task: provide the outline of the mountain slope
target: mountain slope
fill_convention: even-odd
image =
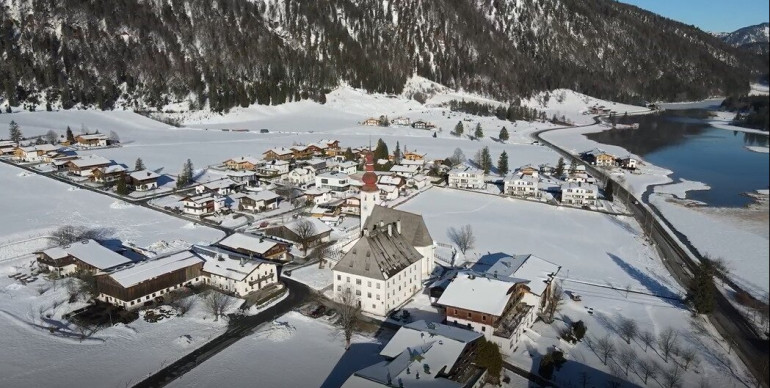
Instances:
[[[11,104],[52,102],[63,106],[92,105],[107,109],[117,105],[138,109],[164,106],[172,102],[187,101],[193,110],[207,106],[216,111],[257,103],[276,104],[303,98],[323,99],[323,93],[343,81],[375,92],[400,93],[406,80],[414,73],[452,88],[480,93],[504,100],[526,97],[537,91],[567,88],[604,98],[626,101],[646,99],[694,99],[710,95],[746,92],[750,74],[759,70],[758,60],[697,29],[624,4],[608,0],[464,0],[452,1],[430,0],[120,0],[3,0],[0,23],[4,39],[0,39],[2,94]]]
[[[767,55],[770,50],[770,23],[763,23],[742,28],[730,33],[721,33],[715,35],[728,44],[756,54]]]

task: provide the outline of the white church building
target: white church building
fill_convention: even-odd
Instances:
[[[421,215],[393,209],[377,205],[379,194],[376,175],[374,174],[372,154],[366,156],[366,172],[363,177],[364,184],[361,190],[361,235],[333,268],[333,284],[335,297],[350,290],[363,312],[379,316],[386,316],[388,312],[401,306],[423,288],[422,283],[433,272],[435,256],[435,245]]]

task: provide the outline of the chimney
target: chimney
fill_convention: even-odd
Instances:
[[[393,235],[393,225],[388,223],[387,228],[388,235],[392,237]]]
[[[380,220],[379,223],[379,227],[381,230],[384,226],[384,221]]]
[[[240,261],[240,266],[243,267],[244,265],[244,260],[241,256]]]
[[[400,219],[396,221],[396,230],[398,234],[401,234],[401,221]]]

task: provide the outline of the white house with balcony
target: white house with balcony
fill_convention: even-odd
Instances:
[[[231,292],[239,296],[243,296],[278,282],[278,271],[275,263],[212,247],[195,246],[192,250],[205,260],[202,270],[204,277],[202,282],[227,292]]]
[[[539,174],[536,172],[529,174],[519,172],[515,172],[504,179],[504,193],[512,196],[525,197],[538,198],[540,197],[539,184]]]
[[[316,188],[329,190],[334,197],[341,197],[351,189],[351,182],[350,177],[346,174],[335,172],[331,172],[329,173],[320,174],[315,177],[315,182]]]
[[[483,170],[478,169],[468,166],[456,168],[449,171],[448,176],[448,186],[450,187],[468,189],[483,189],[486,187],[485,178]]]
[[[569,182],[561,185],[561,203],[566,205],[577,206],[596,206],[598,193],[598,187],[593,184],[578,182]]]
[[[308,166],[304,167],[297,168],[291,171],[283,176],[283,181],[284,180],[298,186],[305,186],[314,183],[316,175],[313,167]]]

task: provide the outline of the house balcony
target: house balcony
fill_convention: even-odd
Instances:
[[[522,321],[529,313],[533,307],[521,302],[519,302],[516,306],[510,309],[498,320],[498,324],[493,333],[494,336],[505,338],[510,338],[513,333],[517,330]]]

